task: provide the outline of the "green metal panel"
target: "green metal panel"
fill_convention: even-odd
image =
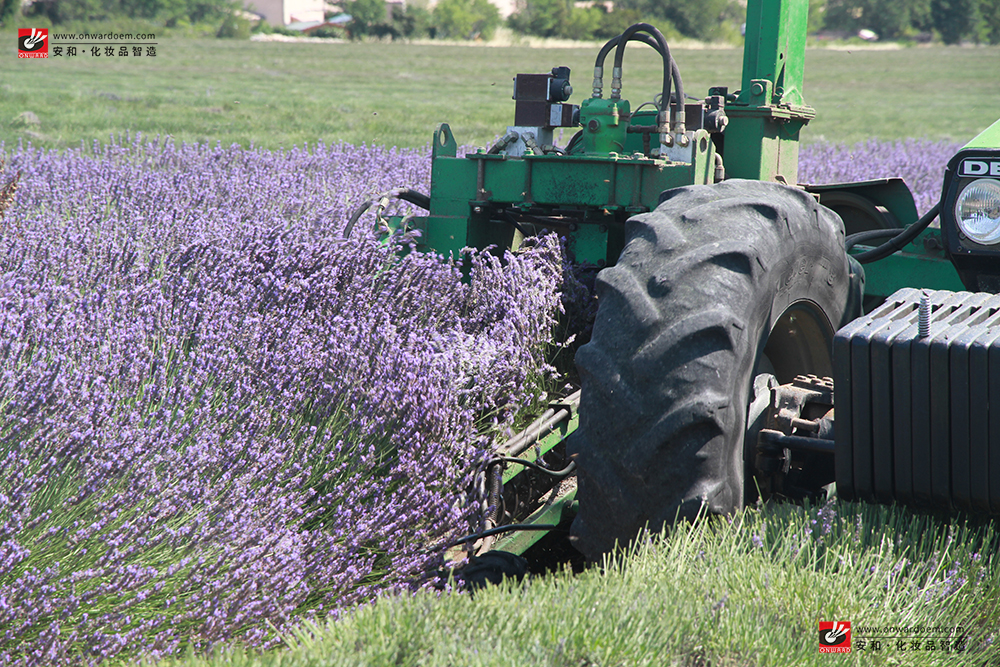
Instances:
[[[489,156],[502,159],[498,160],[487,160],[484,165],[485,188],[486,192],[482,198],[487,201],[515,202],[524,200],[527,194],[528,178],[527,164],[525,160],[506,159],[506,156]]]
[[[966,144],[965,148],[972,148],[987,149],[1000,148],[1000,120],[998,120]]]
[[[527,158],[532,164],[532,174],[531,201],[543,204],[598,207],[618,204],[618,199],[616,195],[617,173],[613,162],[602,160],[588,160],[584,158],[568,158],[557,161],[551,157],[540,156],[536,158]]]
[[[422,224],[419,228],[423,230],[423,235],[421,239],[421,244],[441,254],[457,257],[461,249],[468,246],[468,221],[466,216],[457,217],[429,216],[422,220]]]
[[[808,0],[751,0],[747,4],[747,15],[744,54],[742,89],[736,104],[743,106],[759,105],[759,93],[754,90],[754,81],[759,80],[771,81],[773,98],[766,100],[764,104],[803,106],[802,87],[804,68],[804,56],[808,19]]]
[[[576,488],[565,495],[542,507],[522,523],[541,524],[558,524],[572,516],[576,509]],[[543,531],[523,531],[511,533],[497,542],[493,549],[521,555],[548,533]]]
[[[616,99],[586,98],[581,105],[580,122],[583,127],[584,153],[604,155],[625,151],[628,122],[624,121],[622,117],[627,118],[630,114],[630,103],[626,100]]]
[[[574,411],[570,418],[557,425],[555,430],[539,440],[523,452],[519,457],[531,462],[536,462],[560,443],[579,427],[579,415]],[[514,464],[509,466],[503,471],[502,482],[506,484],[527,470],[524,466]]]
[[[883,207],[895,216],[900,225],[905,226],[917,220],[919,216],[911,191],[902,178],[885,178],[858,182],[825,184],[821,185],[806,185],[805,189],[809,192],[820,194],[820,203],[824,203],[824,197],[831,194],[846,193],[870,200],[872,203]]]
[[[602,266],[614,260],[614,258],[609,258],[609,226],[605,224],[587,224],[579,227],[573,234],[568,236],[566,244],[569,257],[576,263],[585,263]]]
[[[767,107],[744,109],[729,105],[726,110],[730,121],[725,134],[724,158],[727,178],[741,178],[753,180],[776,181],[794,185],[798,179],[798,143],[800,130],[809,119],[772,117]]]
[[[804,103],[802,93],[804,58],[808,12],[808,0],[752,0],[748,2],[742,87],[736,101],[725,108],[730,121],[725,134],[724,160],[728,177],[781,181],[793,184],[797,182],[799,132],[804,125],[815,116],[815,111]]]
[[[864,295],[885,298],[904,287],[940,290],[966,291],[953,264],[945,257],[939,229],[927,229],[902,250],[884,259],[864,265],[865,281]],[[858,245],[852,249],[852,254],[858,254],[872,248]]]

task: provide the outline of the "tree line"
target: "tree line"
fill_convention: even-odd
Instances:
[[[685,37],[705,41],[738,42],[745,17],[745,2],[735,0],[616,0],[611,10],[602,2],[578,3],[573,0],[519,0],[517,11],[507,19],[507,24],[516,34],[589,40],[612,38],[633,23],[644,21],[657,25],[670,38]],[[874,32],[881,40],[939,40],[951,45],[967,41],[1000,45],[1000,0],[811,0],[809,8],[809,32],[842,37],[856,36],[863,30]],[[346,6],[356,21],[352,26],[358,36],[373,33],[406,37],[440,37],[474,39],[488,39],[502,23],[498,9],[487,0],[440,0],[432,11],[412,4],[387,19],[383,0],[355,0]]]
[[[589,7],[579,6],[572,0],[521,0],[517,12],[508,19],[511,29],[525,34],[582,39],[611,37],[630,24],[642,19],[661,27],[665,34],[707,41],[735,41],[745,17],[745,2],[731,0],[616,0],[613,12],[597,3]],[[862,29],[872,31],[882,40],[938,39],[948,44],[968,42],[1000,44],[1000,0],[811,0],[809,8],[809,31],[814,34],[825,32],[844,37],[857,35]]]
[[[669,39],[683,37],[700,40],[738,43],[746,5],[738,0],[615,0],[612,11],[601,1],[587,5],[569,0],[519,0],[517,11],[506,20],[509,28],[518,34],[588,40],[611,38],[633,22],[646,21],[660,27]],[[809,32],[851,37],[863,30],[873,31],[881,40],[940,40],[947,44],[965,42],[1000,44],[1000,0],[811,0],[809,12]],[[503,22],[496,6],[488,0],[439,0],[431,10],[412,2],[388,12],[385,0],[350,0],[342,6],[354,19],[347,27],[347,36],[354,38],[369,36],[412,38],[490,39]],[[241,7],[239,0],[37,0],[22,7],[22,0],[0,0],[0,24],[8,23],[12,17],[44,18],[52,24],[127,18],[152,21],[167,26],[231,21],[235,10]]]

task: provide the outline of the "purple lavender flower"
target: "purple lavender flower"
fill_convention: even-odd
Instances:
[[[136,136],[63,153],[0,147],[9,173],[21,173],[0,234],[0,663],[20,665],[90,662],[141,655],[152,659],[232,641],[264,648],[300,617],[338,612],[388,589],[417,588],[441,559],[434,546],[479,525],[478,505],[467,492],[496,435],[539,401],[556,315],[566,309],[566,337],[585,332],[595,307],[589,273],[565,266],[557,238],[542,237],[515,256],[471,251],[465,259],[473,279],[465,284],[458,264],[430,255],[397,253],[401,239],[385,244],[359,227],[350,243],[340,233],[354,204],[396,186],[428,191],[428,152],[325,144],[277,152],[193,145]],[[844,149],[803,148],[803,180],[821,182],[886,175],[891,169],[839,169]],[[927,146],[918,145],[901,164],[917,174],[939,169]],[[904,149],[878,144],[882,153]]]
[[[441,559],[435,546],[478,525],[480,518],[466,493],[493,437],[537,401],[548,369],[543,356],[559,309],[562,258],[556,237],[540,238],[515,256],[469,251],[470,283],[455,262],[415,253],[401,257],[396,246],[360,232],[348,243],[340,235],[350,204],[400,184],[426,190],[428,161],[419,151],[324,145],[284,152],[181,145],[138,138],[61,154],[21,147],[5,155],[12,170],[21,172],[19,190],[0,230],[0,610],[0,663],[60,664],[141,654],[154,658],[235,640],[250,646],[269,646],[295,620],[318,610],[329,613],[371,598],[380,590],[419,587]]]
[[[943,141],[938,142],[910,139],[899,142],[881,142],[873,139],[853,146],[821,143],[803,146],[800,150],[799,182],[817,184],[855,181],[898,176],[904,179],[913,193],[917,208],[920,213],[927,212],[940,198],[945,166],[951,157],[961,148],[961,144]]]

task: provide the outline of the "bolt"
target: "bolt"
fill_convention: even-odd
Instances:
[[[759,82],[754,82],[751,87],[751,91],[752,95],[757,96],[761,96],[764,92],[764,88],[763,84]]]
[[[588,124],[588,129],[592,132],[597,132],[600,127],[600,122],[596,119],[591,119]]]
[[[923,291],[920,298],[918,320],[918,337],[925,338],[930,336],[930,325],[931,309],[927,291]]]

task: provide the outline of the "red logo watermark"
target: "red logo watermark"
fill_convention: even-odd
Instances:
[[[848,621],[836,622],[820,622],[819,623],[819,653],[851,653],[851,623]]]
[[[18,58],[49,58],[49,37],[47,29],[41,29],[32,28],[30,29],[18,29]]]

